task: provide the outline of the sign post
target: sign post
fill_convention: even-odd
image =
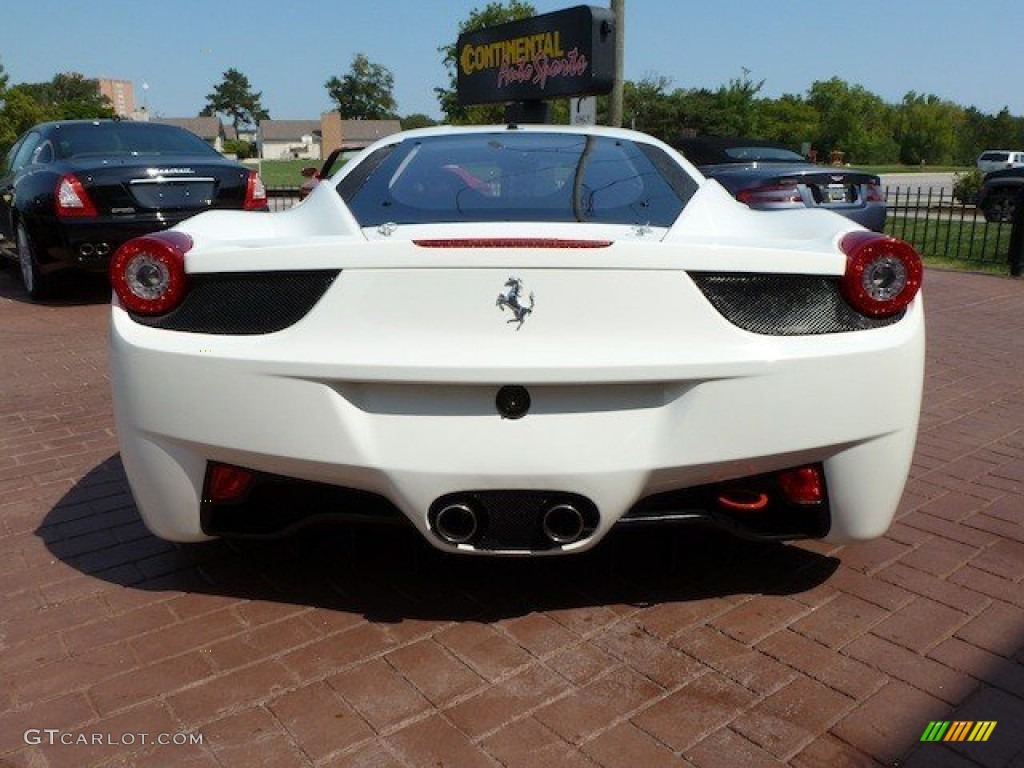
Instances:
[[[597,101],[596,97],[590,96],[588,97],[575,97],[570,100],[571,107],[570,114],[570,124],[575,125],[597,125]]]

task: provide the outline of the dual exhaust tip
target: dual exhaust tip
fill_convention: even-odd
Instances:
[[[78,255],[83,258],[102,257],[110,254],[110,245],[104,241],[99,243],[82,243],[78,248]]]
[[[466,503],[452,503],[443,507],[438,511],[434,523],[434,527],[439,537],[446,542],[453,545],[465,544],[475,539],[480,528],[479,516],[472,506]]]
[[[445,542],[452,545],[468,544],[479,538],[483,531],[484,520],[473,503],[465,501],[457,501],[445,505],[438,510],[433,523],[436,534]],[[560,546],[573,543],[584,536],[587,526],[584,514],[575,504],[564,502],[553,504],[543,509],[540,516],[540,526],[543,536],[551,544]]]

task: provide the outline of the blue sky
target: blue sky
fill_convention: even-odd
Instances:
[[[151,113],[167,116],[195,116],[226,68],[235,67],[247,75],[274,119],[316,118],[331,106],[323,84],[330,76],[346,74],[356,52],[392,69],[399,114],[440,115],[432,89],[446,81],[437,48],[454,40],[458,23],[487,0],[393,0],[389,2],[323,0],[226,2],[187,0],[0,0],[0,59],[13,83],[45,81],[61,71],[133,80],[139,104],[145,98]],[[1021,59],[1024,4],[1018,0],[859,0],[855,2],[732,0],[627,0],[625,77],[635,80],[654,75],[669,77],[674,87],[714,89],[748,69],[752,80],[766,80],[762,95],[803,94],[814,81],[837,76],[897,103],[906,92],[930,93],[990,113],[1007,106],[1014,115],[1024,114],[1024,80]],[[533,0],[539,14],[573,6],[572,0]]]

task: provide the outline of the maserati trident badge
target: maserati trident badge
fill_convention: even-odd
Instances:
[[[516,331],[520,330],[528,315],[532,313],[535,303],[533,291],[529,295],[527,306],[520,301],[524,289],[522,280],[511,275],[504,285],[505,291],[499,294],[496,301],[496,306],[503,312],[507,308],[512,312],[513,316],[507,323],[517,323]]]

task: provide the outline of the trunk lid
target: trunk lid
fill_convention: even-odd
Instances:
[[[707,176],[715,179],[734,194],[751,187],[760,185],[794,183],[804,186],[808,190],[809,199],[804,200],[807,204],[826,207],[857,205],[865,205],[868,201],[868,185],[881,186],[880,178],[876,175],[856,170],[805,165],[770,163],[704,166],[700,169]]]
[[[138,158],[117,158],[102,160],[77,160],[69,163],[69,168],[79,179],[101,215],[189,211],[196,212],[212,208],[243,208],[248,170],[231,163],[210,162],[210,157],[187,157],[161,158],[161,162],[140,162]]]

